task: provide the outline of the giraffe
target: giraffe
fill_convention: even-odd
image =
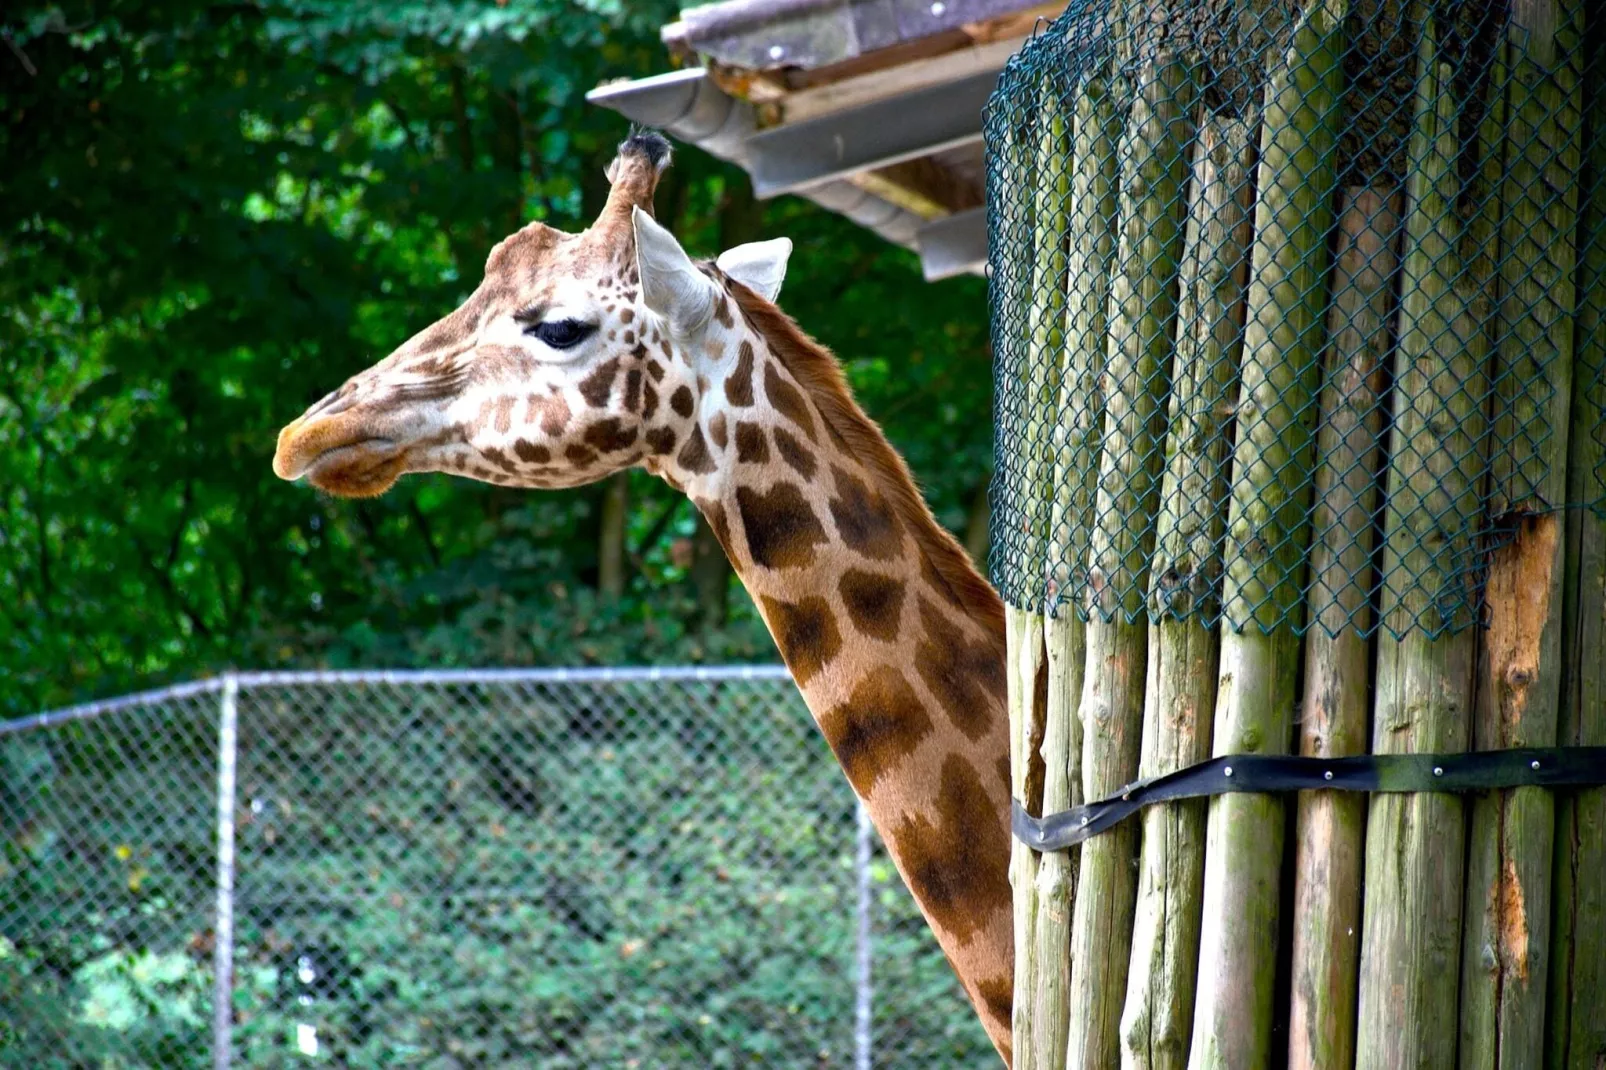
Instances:
[[[833,356],[774,305],[792,246],[786,238],[737,246],[710,263],[694,262],[651,214],[654,188],[669,159],[669,143],[654,133],[634,133],[609,166],[609,200],[592,226],[576,236],[533,222],[494,246],[481,283],[463,305],[312,406],[279,434],[273,470],[341,497],[380,495],[405,472],[442,471],[511,487],[576,487],[638,464],[689,496],[708,521],[758,607],[799,689],[1006,1064],[1011,1060],[1012,942],[1009,881],[1009,770],[1002,602],[926,507],[902,459],[853,400]]]

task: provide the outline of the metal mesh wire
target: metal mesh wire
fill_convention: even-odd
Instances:
[[[1598,16],[1577,0],[1531,7],[1556,12],[1553,24],[1527,26],[1497,0],[1173,0],[1077,0],[1011,60],[985,113],[992,312],[997,374],[992,578],[1017,608],[1128,619],[1194,616],[1208,624],[1444,634],[1481,622],[1485,562],[1524,516],[1603,500],[1598,462],[1567,485],[1568,426],[1601,442],[1601,168],[1595,166],[1602,57]]]
[[[314,1059],[346,1066],[556,1067],[986,1065],[997,1060],[942,956],[878,845],[782,669],[240,676],[231,716],[217,681],[0,727],[0,1067],[211,1066],[218,1041],[238,1066],[280,1066]],[[225,904],[234,932],[221,960],[215,943]],[[225,974],[226,1014],[214,1020],[218,972]],[[218,795],[223,767],[231,767],[235,791]],[[233,844],[234,864],[220,867],[218,843]]]

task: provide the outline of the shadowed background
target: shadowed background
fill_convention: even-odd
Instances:
[[[657,28],[676,13],[665,3],[127,3],[24,5],[5,14],[0,80],[0,578],[0,714],[12,715],[231,667],[558,665],[772,660],[772,645],[693,508],[641,472],[572,492],[533,494],[436,476],[412,476],[381,500],[345,503],[276,481],[269,468],[276,429],[330,388],[460,302],[475,284],[492,243],[531,218],[578,230],[606,197],[603,169],[626,130],[618,118],[582,101],[597,82],[664,69]],[[990,390],[982,281],[922,282],[915,257],[797,199],[755,203],[743,174],[693,149],[682,150],[658,195],[659,216],[699,256],[754,238],[788,235],[798,244],[780,301],[806,328],[839,352],[861,400],[911,462],[941,520],[978,549],[984,543]]]

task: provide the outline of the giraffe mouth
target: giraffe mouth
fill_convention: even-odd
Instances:
[[[329,449],[314,458],[302,474],[316,488],[341,497],[368,497],[378,495],[389,489],[403,472],[404,458],[401,451],[392,440],[384,438],[371,438]]]
[[[387,491],[405,470],[406,451],[393,439],[369,434],[339,417],[309,420],[304,418],[288,426],[280,433],[273,464],[276,474],[287,480],[305,479],[317,488],[340,497],[370,497]]]

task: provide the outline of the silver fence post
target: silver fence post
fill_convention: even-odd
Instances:
[[[854,1043],[854,1070],[870,1070],[872,1063],[872,936],[871,917],[872,895],[870,868],[873,828],[865,808],[861,802],[856,805],[857,817],[856,873],[857,881],[857,965]]]
[[[214,972],[213,1062],[215,1070],[229,1070],[232,1053],[232,998],[235,856],[235,831],[234,814],[236,771],[238,681],[233,673],[224,674],[220,710],[217,803],[217,858]]]

